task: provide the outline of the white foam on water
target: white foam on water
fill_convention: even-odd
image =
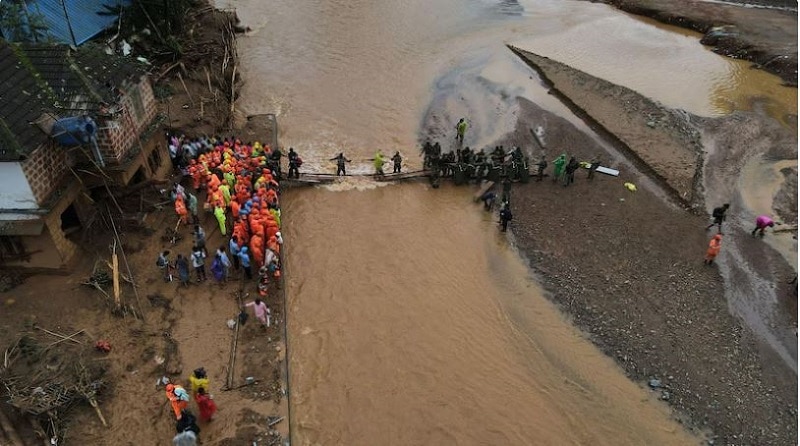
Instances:
[[[340,192],[356,190],[361,191],[374,189],[387,186],[395,182],[380,182],[368,177],[362,176],[345,176],[343,177],[339,177],[336,182],[324,185],[317,186],[333,192]]]

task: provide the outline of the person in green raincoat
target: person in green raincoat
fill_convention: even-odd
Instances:
[[[235,175],[231,172],[225,172],[223,175],[224,179],[226,180],[229,187],[231,188],[235,187],[236,181]]]
[[[566,155],[567,154],[563,153],[557,157],[553,162],[554,167],[554,171],[553,182],[558,181],[564,173],[564,169],[567,161],[566,159]]]
[[[383,166],[385,163],[384,155],[379,151],[381,150],[377,151],[375,157],[373,158],[374,164],[376,171],[376,175],[384,175],[383,168]]]
[[[188,203],[188,208],[190,213],[192,217],[192,223],[195,224],[199,223],[198,208],[198,201],[195,195],[191,193],[187,193]]]
[[[226,234],[226,221],[225,212],[220,206],[216,206],[214,210],[214,214],[218,221],[220,227],[220,231],[223,236],[227,235]]]
[[[219,192],[222,194],[226,207],[230,205],[231,197],[230,187],[227,183],[226,179],[225,182],[218,187]]]
[[[269,210],[279,228],[281,227],[281,213],[279,209],[274,209],[274,208]]]

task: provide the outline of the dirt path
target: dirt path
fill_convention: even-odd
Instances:
[[[694,30],[706,34],[701,42],[714,47],[714,52],[735,58],[749,60],[755,63],[758,67],[779,75],[787,84],[796,86],[798,61],[797,44],[797,2],[774,0],[765,0],[750,2],[735,0],[725,3],[705,1],[659,0],[605,0],[604,2],[630,13],[649,17],[662,22]],[[739,5],[754,3],[783,9],[773,9],[744,7]]]

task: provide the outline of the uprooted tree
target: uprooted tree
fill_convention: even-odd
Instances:
[[[7,40],[18,42],[45,42],[49,40],[48,33],[48,27],[43,15],[33,8],[24,0],[5,0],[0,3],[0,31]]]
[[[56,342],[35,337],[32,332],[22,336],[10,345],[0,356],[0,397],[18,412],[21,416],[28,417],[39,427],[39,434],[46,439],[63,437],[63,422],[69,410],[79,403],[87,403],[94,408],[104,425],[106,424],[97,404],[96,398],[105,385],[103,378],[107,366],[92,360],[92,351],[83,342],[76,339],[76,335],[83,334],[83,329],[68,337],[33,325],[33,328],[57,338]]]
[[[129,6],[104,6],[105,10],[99,14],[116,16],[120,23],[119,27],[122,35],[132,37],[133,41],[147,47],[148,51],[153,54],[169,58],[176,59],[182,55],[183,51],[179,38],[185,32],[186,16],[190,9],[197,6],[200,2],[199,0],[133,0]]]

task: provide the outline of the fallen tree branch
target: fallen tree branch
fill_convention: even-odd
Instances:
[[[0,410],[0,427],[13,446],[25,446],[25,444],[15,429],[13,425],[2,410]]]
[[[73,339],[70,339],[70,337],[45,329],[34,324],[34,328],[56,337],[60,338],[63,340],[69,340],[77,344],[81,344],[81,342],[77,340]]]
[[[73,338],[79,334],[84,333],[84,330],[82,329],[64,338],[54,342],[48,345],[47,349],[67,340],[74,340],[71,338]]]

